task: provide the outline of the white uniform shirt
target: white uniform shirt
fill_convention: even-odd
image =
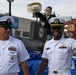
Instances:
[[[63,71],[68,70],[69,71],[67,75],[70,75],[70,72],[69,74],[71,66],[72,65],[71,62],[73,61],[71,61],[73,53],[73,49],[74,51],[76,48],[76,40],[75,40],[71,38],[64,38],[62,35],[62,38],[58,41],[56,41],[53,39],[50,40],[45,43],[44,49],[43,53],[42,58],[44,58],[48,59],[48,65],[49,71],[49,75],[53,75],[51,74],[50,73],[54,71],[58,71],[65,72]],[[64,75],[65,75],[65,74],[61,74]]]
[[[10,75],[8,74],[13,73],[13,75],[15,75],[16,72],[17,74],[20,70],[19,69],[19,62],[22,62],[27,60],[28,58],[29,60],[29,56],[27,51],[24,45],[21,40],[19,40],[10,36],[9,38],[4,45],[0,42],[0,75]]]

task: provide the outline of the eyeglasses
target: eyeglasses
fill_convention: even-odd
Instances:
[[[60,26],[54,26],[52,27],[51,28],[51,29],[55,30],[58,29],[56,30],[60,30],[64,27]]]

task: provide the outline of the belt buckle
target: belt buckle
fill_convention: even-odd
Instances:
[[[58,71],[53,71],[54,74],[58,74]]]

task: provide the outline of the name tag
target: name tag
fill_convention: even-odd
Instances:
[[[17,52],[15,51],[9,51],[9,55],[17,55]]]
[[[51,47],[47,48],[45,49],[47,50],[51,49],[49,48]]]

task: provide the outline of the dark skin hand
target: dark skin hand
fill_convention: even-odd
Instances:
[[[38,70],[36,75],[41,75],[45,68],[46,68],[48,61],[47,59],[43,58],[42,59],[42,60]]]

